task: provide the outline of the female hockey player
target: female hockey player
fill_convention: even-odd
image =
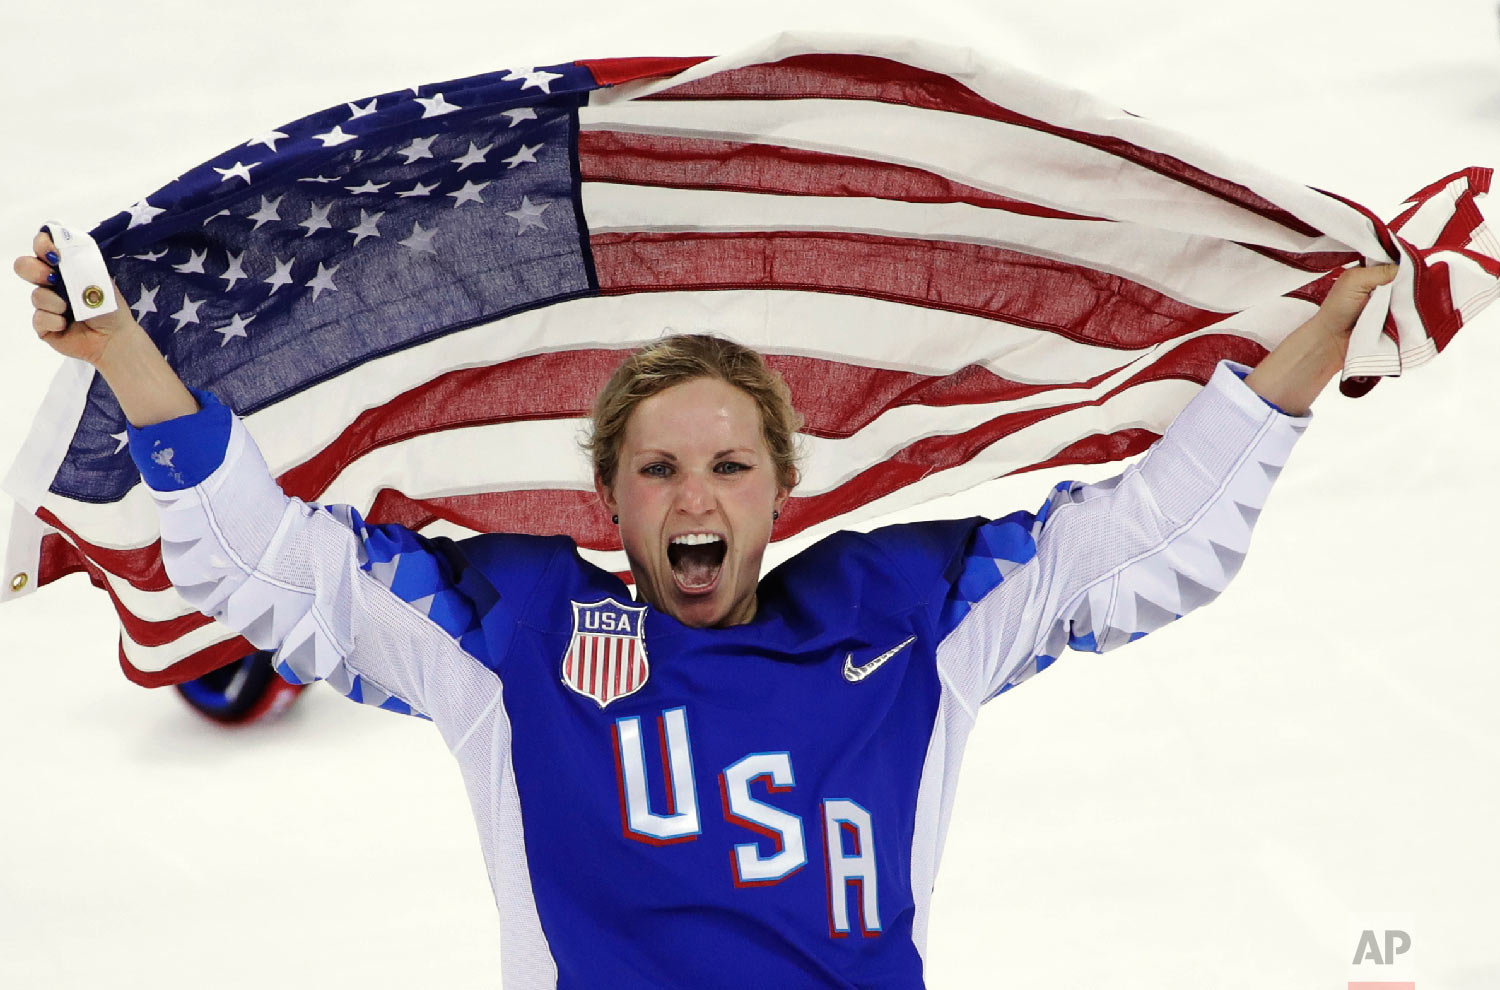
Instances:
[[[1237,570],[1270,487],[1310,419],[1310,403],[1341,366],[1349,332],[1372,288],[1393,278],[1394,266],[1348,270],[1314,316],[1252,370],[1225,361],[1149,453],[1103,484],[1060,483],[1038,511],[835,534],[759,578],[776,514],[796,482],[793,413],[785,387],[750,350],[711,336],[667,337],[630,357],[598,397],[590,446],[599,497],[619,527],[637,591],[581,559],[570,539],[494,534],[456,542],[364,522],[355,511],[290,500],[276,487],[245,428],[213,395],[188,391],[126,309],[86,323],[68,323],[56,285],[54,248],[44,233],[14,267],[34,288],[34,329],[54,350],[96,366],[130,419],[130,449],[158,505],[166,569],[184,598],[276,654],[277,670],[295,680],[327,679],[357,700],[432,718],[462,769],[502,920],[506,987],[920,987],[930,897],[965,742],[980,704],[1052,663],[1064,647],[1101,652],[1129,642],[1216,596]]]

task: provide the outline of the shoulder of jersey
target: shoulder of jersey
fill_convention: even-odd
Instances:
[[[973,518],[890,525],[866,532],[840,531],[825,537],[782,563],[767,575],[762,588],[796,597],[812,594],[860,602],[868,607],[892,595],[908,601],[924,600],[942,586],[943,577],[960,562],[976,527],[985,520]]]

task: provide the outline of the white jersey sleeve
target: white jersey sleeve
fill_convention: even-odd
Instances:
[[[969,704],[989,699],[1051,664],[1065,647],[1101,653],[1122,646],[1214,599],[1236,574],[1248,550],[1252,528],[1290,452],[1312,418],[1288,416],[1267,404],[1241,380],[1248,368],[1226,361],[1143,457],[1116,476],[1096,484],[1061,482],[1037,514],[1018,513],[979,527],[969,558],[997,571],[990,587],[962,602],[962,617],[953,624],[946,652],[968,657]],[[962,597],[963,581],[954,590]]]
[[[286,496],[277,485],[243,423],[205,393],[199,393],[205,407],[198,415],[131,432],[132,450],[159,511],[163,562],[176,590],[190,604],[246,637],[258,649],[275,651],[273,663],[280,674],[295,683],[321,679],[359,702],[434,717],[445,734],[463,731],[477,713],[470,710],[499,693],[498,679],[474,656],[485,648],[478,621],[493,602],[483,600],[490,589],[480,580],[463,581],[461,556],[442,552],[449,541],[429,541],[399,526],[369,526],[348,506],[319,506]]]

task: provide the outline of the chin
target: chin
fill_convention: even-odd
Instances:
[[[684,599],[677,595],[671,614],[681,623],[690,627],[705,628],[721,624],[728,615],[729,609],[718,601],[716,595],[698,599]]]

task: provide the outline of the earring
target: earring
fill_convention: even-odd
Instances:
[[[779,519],[779,510],[773,510],[773,521]]]
[[[619,522],[619,517],[616,513],[616,515],[612,515],[612,523],[617,525]]]

